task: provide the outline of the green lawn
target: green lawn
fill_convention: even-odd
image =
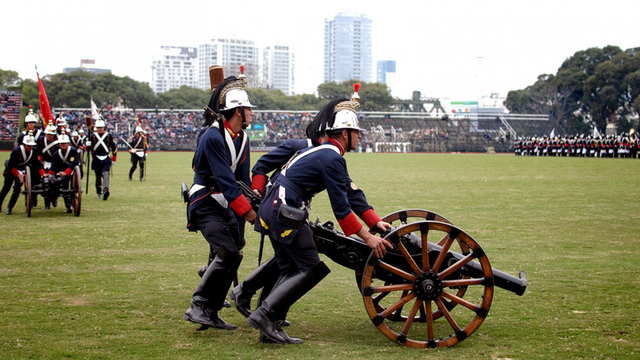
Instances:
[[[128,156],[122,156],[114,170],[109,201],[97,200],[92,185],[83,199],[81,217],[65,214],[61,199],[57,209],[45,212],[38,207],[27,219],[22,197],[11,216],[0,213],[0,359],[48,358],[129,359],[252,359],[350,359],[431,358],[435,359],[574,358],[604,359],[640,357],[640,202],[636,191],[640,188],[640,159],[610,159],[516,157],[512,155],[452,154],[347,154],[350,174],[380,215],[408,208],[427,209],[441,214],[471,235],[485,250],[493,268],[516,275],[520,269],[526,270],[529,286],[523,297],[496,288],[489,316],[473,335],[453,348],[420,350],[400,347],[383,336],[369,321],[352,271],[325,259],[333,272],[291,309],[289,334],[306,340],[302,346],[263,345],[258,342],[258,335],[233,308],[221,311],[224,319],[239,326],[238,331],[195,331],[196,326],[181,319],[199,279],[195,271],[206,262],[208,247],[201,235],[186,231],[185,208],[179,193],[180,182],[192,183],[191,153],[150,153],[147,183],[127,182]],[[239,277],[243,278],[256,266],[259,237],[249,229]],[[333,220],[326,193],[314,198],[311,219]],[[10,153],[1,152],[3,163]]]

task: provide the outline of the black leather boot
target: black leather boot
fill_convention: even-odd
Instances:
[[[316,285],[325,277],[330,273],[329,268],[321,261],[310,269],[306,271],[296,273],[285,280],[280,284],[274,287],[270,295],[263,301],[262,305],[247,318],[247,322],[254,328],[261,330],[262,334],[272,341],[280,344],[295,343],[301,343],[301,339],[295,339],[288,337],[277,323],[277,315],[285,311],[293,304]],[[287,338],[291,339],[292,342],[287,342]]]
[[[272,257],[263,263],[258,267],[240,284],[230,291],[229,296],[234,302],[236,308],[243,316],[248,317],[251,313],[251,301],[254,294],[268,282],[272,282],[279,277],[280,271],[274,257]]]
[[[196,323],[207,325],[221,329],[232,330],[237,328],[236,326],[225,322],[218,316],[218,312],[222,307],[226,293],[230,286],[235,273],[242,259],[242,255],[227,250],[226,248],[222,247],[214,260],[209,266],[203,276],[194,294],[191,302],[191,306],[184,315],[184,319]]]

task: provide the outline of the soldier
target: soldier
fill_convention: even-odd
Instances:
[[[289,337],[278,325],[277,321],[285,311],[325,277],[331,271],[319,258],[308,222],[308,203],[315,194],[326,189],[330,199],[334,213],[345,235],[349,236],[356,234],[363,239],[366,244],[372,248],[376,257],[382,257],[392,245],[388,241],[369,233],[360,223],[350,206],[346,192],[347,184],[347,175],[346,162],[343,157],[345,152],[356,149],[358,140],[361,136],[356,112],[357,102],[345,99],[339,99],[330,102],[317,116],[321,117],[328,139],[323,144],[303,150],[288,162],[267,193],[259,211],[259,217],[262,227],[267,230],[273,246],[276,260],[281,271],[280,277],[271,292],[257,309],[247,318],[247,322],[256,329],[260,329],[261,335],[278,344],[300,344],[302,340]]]
[[[57,120],[56,118],[57,135],[66,134],[64,135],[69,135],[69,132],[67,128],[67,123],[64,117],[63,117],[61,113]]]
[[[145,162],[147,154],[147,148],[145,132],[140,126],[136,126],[135,130],[135,134],[129,139],[129,143],[131,147],[129,151],[131,154],[131,161],[132,165],[129,172],[129,181],[132,181],[132,176],[136,169],[138,164],[140,165],[140,181],[143,182],[145,181],[144,175],[145,167]]]
[[[327,117],[320,112],[307,127],[306,132],[308,139],[290,139],[264,155],[257,161],[252,170],[253,174],[251,188],[261,196],[274,183],[279,173],[275,172],[267,183],[267,174],[284,166],[297,152],[312,146],[317,146],[327,140],[323,127],[323,120]],[[280,275],[280,270],[273,256],[257,268],[240,284],[229,293],[230,298],[235,302],[236,309],[247,318],[251,314],[250,307],[252,297],[259,289],[263,288],[258,301],[258,307],[269,293]],[[349,203],[359,217],[371,228],[377,226],[379,231],[385,232],[388,223],[381,223],[380,218],[368,203],[363,191],[357,188],[347,173],[347,195]],[[278,330],[282,326],[288,326],[289,322],[285,320],[286,313],[282,313],[277,321]],[[268,235],[257,221],[255,230]],[[260,342],[269,342],[265,336],[261,335]],[[358,97],[357,90],[354,94],[354,99]],[[358,83],[356,89],[360,88]]]
[[[218,313],[223,306],[225,297],[242,259],[241,251],[244,246],[244,224],[245,220],[253,224],[256,214],[236,181],[242,181],[249,186],[250,150],[248,137],[243,130],[249,125],[253,107],[244,88],[247,84],[242,73],[239,78],[229,77],[219,83],[213,91],[204,115],[206,129],[201,133],[192,163],[194,170],[194,182],[189,192],[190,198],[187,210],[188,226],[189,231],[200,231],[216,255],[204,274],[191,299],[191,305],[184,315],[184,319],[199,324],[232,331],[238,327],[224,321]]]
[[[69,190],[70,179],[76,166],[78,166],[80,159],[76,148],[70,145],[70,140],[66,133],[58,136],[59,149],[55,153],[52,160],[52,164],[49,170],[49,175],[58,175],[61,179],[60,189]],[[70,193],[63,196],[67,213],[71,213],[73,211],[71,208],[71,202]]]
[[[41,177],[46,174],[38,157],[38,152],[35,139],[32,133],[28,133],[23,139],[23,144],[13,149],[8,160],[5,163],[5,168],[3,173],[4,177],[4,184],[0,194],[0,212],[4,200],[13,184],[13,193],[7,205],[6,215],[11,215],[14,207],[20,195],[21,187],[24,182],[26,167],[29,166],[34,183]],[[39,177],[34,176],[37,173]]]
[[[117,147],[113,136],[106,132],[104,119],[100,116],[95,124],[96,132],[91,134],[91,138],[87,143],[87,148],[92,154],[92,169],[94,170],[96,178],[95,183],[97,198],[106,201],[110,195],[109,182],[109,172],[112,165],[116,163],[117,155]],[[111,152],[111,158],[109,155]]]
[[[45,127],[44,136],[37,140],[37,145],[45,173],[51,168],[51,164],[54,153],[58,150],[58,145],[55,124],[54,126],[52,122]],[[43,210],[49,210],[52,204],[55,208],[57,205],[57,199],[53,199],[53,201],[45,196],[45,205]]]
[[[37,142],[42,135],[42,129],[36,129],[35,126],[37,122],[37,119],[33,112],[31,104],[28,113],[25,117],[24,124],[25,122],[25,129],[18,138],[18,144],[23,144],[23,140],[26,135],[31,131],[34,138]]]

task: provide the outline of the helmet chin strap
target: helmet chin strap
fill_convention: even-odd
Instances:
[[[352,145],[352,132],[351,134],[352,129],[347,129],[348,139],[348,145],[346,151],[349,152],[351,151]]]
[[[245,115],[244,107],[240,107],[239,110],[240,108],[242,123],[242,129],[246,129],[247,128],[249,124],[247,122]]]

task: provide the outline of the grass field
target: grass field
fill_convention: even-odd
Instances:
[[[26,218],[22,197],[11,216],[0,214],[0,359],[96,359],[375,359],[582,358],[591,359],[640,358],[640,201],[640,159],[544,158],[473,154],[347,154],[350,174],[381,216],[401,209],[420,208],[440,213],[472,236],[485,250],[493,267],[514,275],[525,269],[530,286],[522,297],[497,288],[488,318],[470,338],[451,348],[422,350],[399,347],[381,334],[368,319],[352,271],[325,259],[333,272],[291,309],[289,334],[306,340],[302,346],[263,345],[258,342],[258,333],[233,309],[222,310],[222,318],[239,326],[238,331],[195,331],[196,326],[181,319],[198,281],[196,270],[206,262],[208,248],[201,235],[186,231],[185,209],[178,192],[180,182],[191,182],[190,153],[150,153],[147,183],[127,182],[128,160],[124,155],[115,167],[111,198],[106,202],[96,199],[93,185],[83,199],[81,217],[65,214],[63,206],[46,212],[36,208],[31,218]],[[247,230],[247,245],[239,276],[243,279],[257,264],[258,235]],[[311,219],[333,220],[326,194],[321,194],[314,200]],[[3,162],[10,154],[2,152],[0,158]]]

